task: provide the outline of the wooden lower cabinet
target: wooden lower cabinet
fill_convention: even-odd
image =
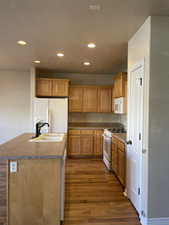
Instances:
[[[94,155],[97,156],[102,156],[103,154],[103,130],[95,130],[94,133]]]
[[[85,156],[89,156],[93,155],[93,137],[94,139],[93,135],[81,135],[80,140],[80,155]]]
[[[125,144],[116,138],[114,136],[112,139],[112,169],[117,176],[122,185],[125,186],[126,180],[126,157]]]
[[[113,143],[112,144],[112,169],[117,175],[118,169],[118,155],[117,150],[118,152],[117,144]]]
[[[82,130],[69,130],[68,147],[68,156],[77,156],[79,157],[88,156],[92,157],[97,156],[102,156],[103,143],[103,139],[102,134],[103,136],[103,130],[93,130],[95,129],[90,130],[84,129],[80,129]]]
[[[125,152],[120,150],[119,148],[118,150],[118,177],[120,181],[122,184],[123,185],[125,185],[125,163],[126,165],[125,161],[126,159],[125,155]]]
[[[69,156],[73,156],[80,155],[80,135],[76,134],[78,135],[73,134],[75,135],[71,134],[73,135],[70,134],[69,136],[69,140],[68,147],[69,145],[68,150],[68,154]]]

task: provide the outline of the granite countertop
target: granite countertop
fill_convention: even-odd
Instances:
[[[127,139],[127,134],[125,133],[113,133],[113,137],[115,137],[119,139],[121,141],[125,143],[126,143]]]
[[[90,123],[86,123],[72,122],[68,124],[69,129],[100,129],[98,128],[103,129],[110,128],[119,127],[123,127],[123,125],[119,123],[105,123],[99,122],[95,123],[97,122],[93,123],[92,122]]]
[[[0,146],[0,160],[8,160],[27,159],[52,159],[50,158],[57,159],[57,158],[61,159],[64,157],[65,149],[67,142],[66,140],[67,138],[66,134],[64,137],[62,142],[30,142],[28,141],[32,138],[33,134],[29,133],[25,133],[25,134],[19,136],[1,145]]]

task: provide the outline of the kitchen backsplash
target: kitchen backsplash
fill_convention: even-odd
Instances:
[[[125,129],[127,129],[127,115],[123,114],[125,115],[120,115],[120,123],[123,124]]]
[[[109,123],[116,122],[121,122],[121,116],[119,115],[107,113],[69,113],[69,122],[111,122]]]

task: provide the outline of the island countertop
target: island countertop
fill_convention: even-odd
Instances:
[[[61,160],[64,156],[64,154],[67,142],[67,138],[66,134],[61,142],[32,142],[28,141],[32,138],[33,134],[31,133],[25,133],[1,145],[0,146],[0,160],[7,160],[28,159],[55,159],[60,158]]]

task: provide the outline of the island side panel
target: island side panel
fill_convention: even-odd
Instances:
[[[7,197],[8,189],[8,161],[0,161],[0,224],[3,225],[7,225],[8,223],[8,203],[7,205],[8,201]]]
[[[18,169],[16,173],[9,173],[9,225],[28,225],[32,224],[41,225],[60,225],[60,192],[61,192],[60,188],[61,160],[57,159],[33,159],[31,160],[17,160]]]

